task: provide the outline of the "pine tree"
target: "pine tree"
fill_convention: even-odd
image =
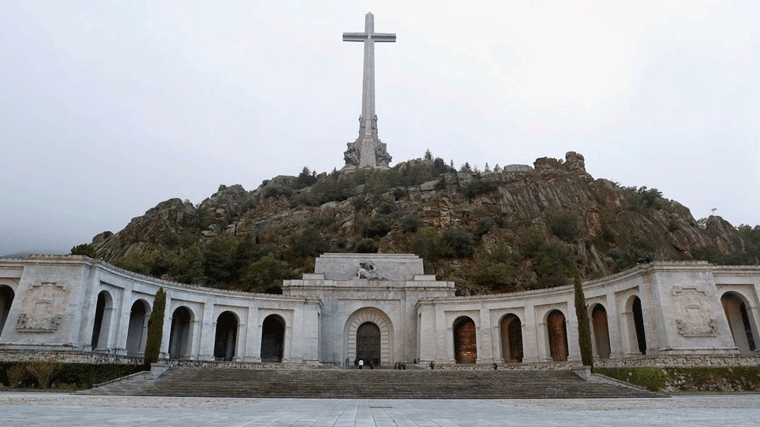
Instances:
[[[588,366],[593,367],[593,352],[591,340],[590,322],[585,301],[585,297],[579,276],[576,274],[574,281],[575,305],[576,313],[578,324],[578,336],[582,362],[584,366]]]
[[[162,338],[166,298],[166,293],[163,288],[159,288],[155,297],[152,311],[148,323],[148,332],[146,346],[144,356],[144,365],[149,369],[151,364],[158,362]]]

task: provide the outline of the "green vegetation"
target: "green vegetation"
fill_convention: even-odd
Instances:
[[[122,364],[97,364],[75,363],[61,363],[49,360],[47,361],[13,362],[0,362],[0,383],[7,387],[20,388],[45,388],[45,383],[51,388],[65,389],[76,388],[83,389],[90,388],[93,384],[97,384],[145,370],[142,365]]]
[[[643,387],[651,391],[673,390],[682,391],[760,391],[760,367],[703,368],[652,368],[640,367],[638,368],[594,368],[594,372]]]
[[[166,295],[165,291],[161,286],[158,290],[154,299],[153,308],[148,321],[148,331],[146,341],[146,346],[144,354],[144,359],[143,363],[149,371],[151,364],[158,362],[162,338],[164,319],[165,315]]]
[[[542,193],[538,176],[511,174],[479,174],[477,167],[465,162],[460,170],[470,173],[470,177],[457,177],[454,167],[426,151],[424,158],[407,162],[387,170],[334,171],[318,174],[305,166],[297,177],[280,177],[263,183],[260,192],[219,194],[219,200],[193,208],[180,204],[182,212],[171,211],[148,235],[129,241],[130,251],[109,259],[111,248],[96,250],[88,244],[72,247],[72,253],[102,256],[117,266],[146,275],[187,283],[257,292],[279,292],[282,281],[312,270],[315,258],[326,252],[412,252],[423,258],[426,272],[454,282],[469,293],[508,292],[572,284],[577,271],[582,279],[594,278],[623,271],[640,263],[661,259],[701,259],[720,264],[760,264],[760,227],[738,226],[745,250],[721,255],[714,246],[699,248],[689,247],[696,230],[707,226],[706,220],[694,224],[675,203],[663,198],[660,190],[640,187],[589,186],[579,193],[560,197]],[[562,191],[584,183],[562,182]],[[496,164],[494,173],[503,170]]]
[[[726,254],[722,254],[713,246],[700,247],[692,250],[692,255],[694,259],[707,261],[715,264],[726,265],[756,265],[760,264],[760,226],[751,226],[743,224],[736,228],[742,240],[744,247],[742,252]]]
[[[590,322],[588,314],[588,308],[585,301],[585,295],[581,283],[580,278],[576,275],[574,279],[574,302],[577,320],[578,322],[579,344],[583,366],[589,366],[593,367],[593,351],[591,339]]]
[[[90,257],[95,257],[95,251],[94,247],[90,244],[82,244],[72,247],[71,251],[71,255],[82,255]]]
[[[560,211],[556,212],[552,212],[548,217],[549,226],[552,233],[557,237],[566,242],[571,243],[576,242],[580,235],[580,230],[577,217],[571,213],[566,211]]]

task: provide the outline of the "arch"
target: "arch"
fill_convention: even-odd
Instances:
[[[361,325],[368,322],[377,326],[380,331],[380,361],[379,365],[391,366],[393,358],[391,342],[393,342],[393,325],[386,313],[379,309],[374,307],[366,307],[358,310],[351,314],[347,320],[344,334],[345,340],[346,357],[353,361],[357,359],[357,343],[356,339],[358,330]]]
[[[628,299],[626,306],[626,311],[629,315],[627,321],[627,327],[628,331],[630,352],[635,353],[646,354],[646,340],[641,299],[636,294]]]
[[[232,311],[225,311],[217,317],[216,325],[214,347],[214,356],[217,361],[232,361],[235,356],[237,336],[238,326],[239,322],[237,317]]]
[[[171,325],[169,343],[169,355],[170,359],[181,359],[189,356],[192,330],[191,326],[193,318],[191,310],[183,305],[174,310],[171,320]]]
[[[147,337],[147,331],[148,321],[151,309],[149,304],[144,299],[138,299],[131,307],[126,344],[127,356],[137,357],[144,353]]]
[[[477,359],[476,325],[470,317],[464,316],[455,319],[453,326],[455,363],[475,363]]]
[[[282,362],[284,354],[285,332],[286,324],[284,319],[280,316],[275,314],[271,314],[264,319],[262,326],[262,336],[260,356],[262,362]]]
[[[519,317],[514,314],[508,314],[502,318],[500,325],[502,354],[504,362],[521,362],[523,358],[522,329],[522,325]]]
[[[568,355],[568,347],[566,323],[564,314],[559,310],[552,310],[547,317],[548,341],[551,358],[556,362],[567,361]]]
[[[592,308],[591,318],[594,340],[597,356],[601,359],[609,359],[611,352],[607,314],[606,310],[602,304],[597,304]]]
[[[3,284],[0,288],[0,336],[1,336],[10,311],[15,295],[14,291],[11,287]]]
[[[108,291],[103,290],[98,294],[91,342],[91,347],[93,350],[98,349],[107,349],[108,345],[109,333],[111,320],[111,316],[113,312],[113,299]]]
[[[721,300],[724,310],[734,342],[739,352],[743,354],[751,353],[757,348],[755,338],[757,334],[757,330],[754,324],[754,319],[751,318],[750,313],[747,309],[749,305],[746,299],[740,294],[736,292],[730,291],[722,295]]]

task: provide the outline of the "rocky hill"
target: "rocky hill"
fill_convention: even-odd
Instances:
[[[276,292],[281,280],[312,269],[314,257],[323,252],[414,252],[425,259],[426,269],[441,279],[456,280],[460,293],[502,292],[567,284],[576,271],[584,278],[605,276],[648,260],[679,260],[706,259],[716,262],[758,263],[755,247],[749,250],[737,229],[717,215],[698,222],[684,205],[662,197],[657,189],[622,187],[607,179],[595,179],[586,172],[582,155],[570,151],[564,160],[540,157],[533,166],[511,165],[481,172],[464,169],[458,172],[433,156],[400,164],[389,170],[344,172],[316,175],[306,168],[298,177],[280,176],[262,183],[255,191],[247,191],[241,185],[220,186],[217,192],[196,206],[187,200],[171,199],[158,204],[117,233],[106,232],[95,236],[91,244],[77,246],[72,251],[97,256],[132,270],[174,280],[239,289]]]

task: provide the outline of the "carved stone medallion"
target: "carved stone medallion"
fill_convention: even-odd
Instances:
[[[26,294],[22,304],[22,311],[18,316],[16,328],[17,332],[48,333],[55,332],[59,328],[63,315],[59,314],[64,305],[63,303],[66,295],[66,291],[63,285],[50,282],[43,282],[38,285],[32,285]]]
[[[672,291],[672,297],[674,305],[677,325],[679,334],[685,337],[712,337],[717,336],[717,321],[714,315],[710,297],[706,291],[701,291],[694,288],[685,288],[675,287]]]

